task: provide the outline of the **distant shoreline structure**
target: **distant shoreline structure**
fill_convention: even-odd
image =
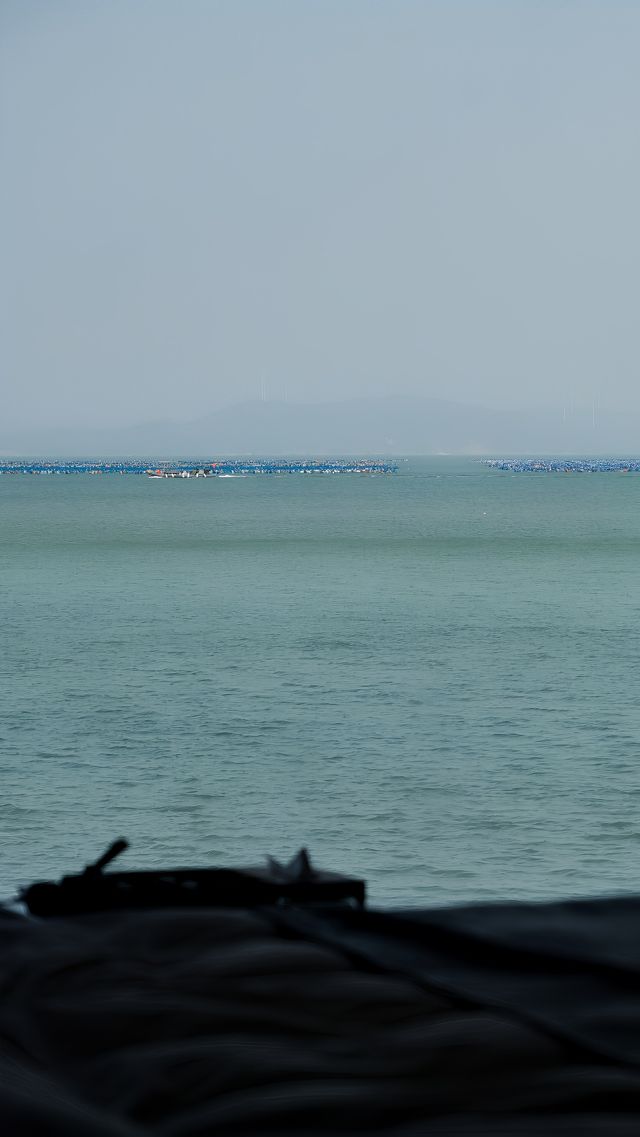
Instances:
[[[399,469],[396,463],[374,459],[344,459],[340,460],[318,459],[283,460],[227,459],[205,462],[188,459],[173,461],[138,459],[106,460],[86,459],[70,460],[66,459],[12,459],[0,461],[0,474],[14,475],[23,474],[40,475],[119,474],[146,475],[152,478],[202,478],[259,475],[393,474]]]
[[[505,459],[483,459],[482,464],[490,468],[504,472],[519,473],[626,473],[640,473],[640,458],[627,459],[619,458],[599,458],[591,459],[569,458],[531,459],[513,458]]]

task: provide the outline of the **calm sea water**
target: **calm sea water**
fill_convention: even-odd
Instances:
[[[366,875],[374,902],[420,904],[490,898],[531,898],[640,889],[640,477],[608,475],[503,475],[464,459],[403,462],[397,477],[280,477],[178,482],[132,477],[0,477],[0,578],[2,613],[0,748],[0,882],[4,893],[37,877],[77,869],[120,834],[133,841],[123,867],[256,862],[266,853],[287,857],[305,843],[321,864]]]

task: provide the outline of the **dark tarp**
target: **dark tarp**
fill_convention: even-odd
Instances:
[[[468,1135],[637,1134],[640,1127],[640,899],[546,905],[492,906],[396,913],[342,909],[185,910],[117,913],[43,922],[0,914],[0,1132],[3,1137],[113,1137],[290,1134]]]

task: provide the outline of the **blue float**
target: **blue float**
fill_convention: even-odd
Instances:
[[[190,459],[167,461],[155,459],[131,459],[109,460],[81,459],[32,459],[6,459],[0,462],[0,474],[16,474],[47,476],[88,474],[92,475],[123,474],[143,475],[150,474],[194,476],[199,472],[201,476],[206,472],[206,476],[234,475],[329,474],[389,474],[397,472],[397,464],[373,459],[329,460],[282,460],[228,459],[201,461]]]
[[[572,458],[517,458],[483,459],[482,464],[498,471],[514,473],[631,473],[640,473],[640,458]]]

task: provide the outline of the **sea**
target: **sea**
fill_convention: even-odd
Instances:
[[[0,476],[0,772],[0,891],[5,898],[27,883],[79,870],[121,835],[131,841],[121,868],[259,864],[267,854],[286,861],[303,845],[320,866],[366,877],[371,904],[405,907],[638,892],[640,885],[640,476],[614,474],[516,474],[489,469],[472,458],[401,459],[397,475],[259,476],[233,479],[153,480],[134,475]]]

